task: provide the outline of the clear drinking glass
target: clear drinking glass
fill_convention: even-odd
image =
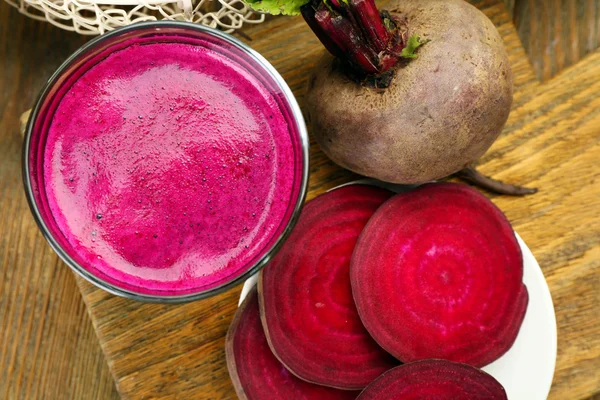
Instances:
[[[113,294],[142,301],[168,303],[186,302],[207,297],[228,289],[255,274],[273,257],[290,232],[301,210],[306,194],[309,172],[309,141],[301,111],[291,91],[281,76],[261,55],[233,37],[217,30],[196,24],[173,21],[156,21],[139,23],[112,31],[89,42],[67,59],[51,77],[39,96],[33,109],[26,129],[23,154],[23,178],[26,195],[33,215],[40,229],[52,248],[67,265],[80,275],[95,285]],[[132,38],[146,43],[165,42],[187,43],[204,46],[218,52],[242,66],[270,90],[287,122],[295,149],[296,159],[301,160],[296,167],[292,199],[276,234],[260,256],[226,281],[208,289],[183,293],[168,292],[152,293],[121,282],[94,269],[74,250],[58,227],[49,206],[44,184],[44,151],[47,133],[55,111],[62,98],[72,85],[89,69],[112,53],[129,45]]]

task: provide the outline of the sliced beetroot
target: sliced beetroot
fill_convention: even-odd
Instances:
[[[360,400],[448,400],[506,400],[507,396],[503,387],[495,378],[479,369],[465,364],[432,359],[402,365],[385,373],[366,388],[357,399]]]
[[[256,287],[248,295],[236,313],[228,332],[226,342],[226,355],[229,372],[239,399],[244,400],[262,400],[266,399],[281,400],[297,399],[302,400],[346,400],[355,399],[359,392],[341,390],[317,385],[306,382],[293,375],[278,361],[269,348],[261,323]]]
[[[366,328],[381,346],[404,363],[429,358],[440,358],[481,367],[495,360],[505,353],[513,344],[523,321],[528,301],[527,289],[522,282],[523,262],[520,248],[509,222],[499,209],[483,195],[466,185],[447,183],[435,183],[422,186],[408,193],[397,195],[378,209],[361,234],[353,256],[350,271],[353,293],[360,316]]]
[[[363,185],[350,185],[324,194],[309,202],[304,208],[294,230],[278,254],[262,272],[259,278],[259,294],[263,326],[274,354],[291,371],[304,380],[322,385],[346,389],[362,389],[383,372],[399,364],[372,339],[360,321],[353,299],[349,276],[349,264],[358,236],[371,216],[392,194],[384,189]]]

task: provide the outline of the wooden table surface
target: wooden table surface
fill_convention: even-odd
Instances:
[[[103,399],[118,397],[74,281],[79,285],[107,360],[123,398],[175,398],[226,399],[234,396],[224,363],[223,342],[240,287],[208,300],[180,306],[146,305],[111,296],[76,278],[54,255],[37,230],[27,208],[20,184],[18,113],[30,107],[44,80],[84,39],[42,23],[30,21],[0,1],[0,195],[0,398]],[[515,106],[502,136],[480,162],[481,170],[496,177],[540,187],[540,193],[524,198],[490,196],[504,211],[536,256],[547,278],[554,299],[559,329],[559,350],[552,399],[585,399],[600,394],[600,51],[583,57],[598,46],[600,35],[600,0],[510,1],[524,48],[504,6],[498,1],[473,1],[495,22],[504,37],[516,78]],[[276,19],[245,31],[254,39],[250,44],[264,54],[286,78],[302,105],[306,76],[321,48],[299,19]],[[312,149],[311,197],[351,178],[350,174],[332,165],[314,145]],[[551,22],[529,20],[526,15],[536,15]],[[524,47],[533,63],[529,63]]]
[[[600,46],[600,0],[505,0],[512,9],[514,14],[514,21],[520,37],[538,78],[545,81],[549,79],[568,66],[573,65]]]
[[[45,81],[64,60],[86,40],[77,35],[64,32],[48,24],[28,19],[0,0],[0,399],[110,399],[118,396],[73,274],[51,251],[38,229],[30,213],[23,192],[20,166],[22,139],[19,133],[19,115],[30,107]]]

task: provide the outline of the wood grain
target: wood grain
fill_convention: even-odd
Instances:
[[[559,354],[552,399],[582,399],[600,392],[600,322],[597,317],[600,288],[598,269],[600,252],[600,195],[598,159],[600,148],[600,53],[595,53],[545,85],[538,82],[504,6],[498,1],[477,1],[477,5],[495,22],[505,40],[515,75],[515,100],[513,110],[503,135],[481,161],[480,168],[484,172],[506,180],[540,187],[539,194],[523,198],[490,196],[502,208],[539,260],[553,293],[559,326]],[[180,306],[149,305],[113,297],[79,279],[80,286],[121,395],[127,399],[158,398],[178,398],[228,399],[235,397],[226,369],[223,348],[225,334],[235,308],[240,287],[210,299]],[[322,50],[300,19],[276,18],[246,31],[253,39],[252,46],[270,60],[284,77],[303,106],[307,74]],[[313,143],[309,199],[334,186],[353,178],[352,174],[333,165]]]
[[[514,9],[514,20],[526,51],[537,75],[540,80],[548,80],[564,68],[574,64],[598,47],[600,43],[600,0],[506,0]]]
[[[504,0],[505,5],[507,10],[509,14],[514,16],[515,2],[518,0]]]
[[[4,2],[0,2],[0,399],[109,399],[118,397],[84,304],[78,291],[74,276],[50,249],[37,228],[29,211],[22,189],[20,163],[22,140],[19,134],[19,115],[29,108],[44,82],[63,60],[84,41],[76,35],[66,33],[48,24],[26,19]]]

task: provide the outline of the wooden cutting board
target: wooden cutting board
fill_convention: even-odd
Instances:
[[[515,77],[515,97],[512,112],[502,135],[481,160],[479,167],[482,172],[507,181],[539,187],[540,193],[522,198],[488,195],[506,214],[539,261],[549,284],[556,308],[559,336],[558,357],[554,383],[550,399],[582,399],[600,393],[600,61],[600,52],[595,52],[546,83],[538,82],[502,0],[471,1],[485,12],[497,26],[505,41]],[[78,278],[78,283],[119,392],[126,399],[169,398],[198,399],[233,399],[235,395],[226,368],[224,352],[224,337],[236,307],[241,286],[213,298],[184,305],[167,305],[145,304],[113,296]],[[243,39],[266,57],[284,77],[303,106],[308,74],[323,50],[301,19],[280,17],[244,30],[252,40]],[[356,176],[336,166],[325,157],[313,140],[311,151],[311,171],[309,199]]]

